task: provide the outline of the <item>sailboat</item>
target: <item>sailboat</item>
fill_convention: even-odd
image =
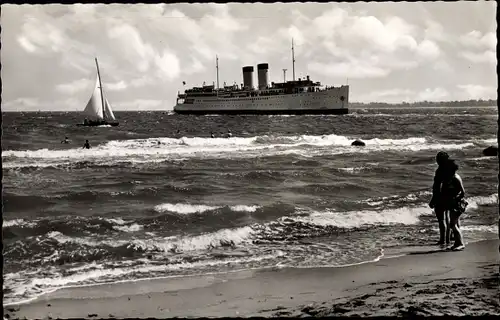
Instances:
[[[83,112],[86,117],[83,124],[76,124],[79,126],[96,126],[105,125],[118,126],[119,122],[116,119],[112,110],[111,105],[108,100],[104,96],[100,74],[97,58],[95,58],[96,65],[97,69],[97,76],[93,92]]]

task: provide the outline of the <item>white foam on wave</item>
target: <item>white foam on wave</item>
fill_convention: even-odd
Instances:
[[[471,232],[484,232],[498,234],[498,226],[496,225],[466,225],[464,226],[460,226],[460,229],[464,231]]]
[[[198,205],[183,203],[174,203],[176,204],[168,203],[164,203],[154,207],[154,210],[158,212],[174,212],[180,214],[186,214],[201,213],[218,209],[223,208],[223,206],[211,206],[198,204]],[[255,212],[260,206],[238,205],[234,206],[230,206],[229,208],[234,211],[245,212]]]
[[[135,232],[139,231],[143,229],[143,226],[136,223],[133,223],[133,224],[126,226],[113,226],[113,229],[120,231],[127,232]]]
[[[484,205],[497,204],[498,202],[498,194],[492,194],[488,196],[485,196],[466,197],[466,202],[467,200],[468,204],[467,210],[472,209],[477,209],[479,205]]]
[[[338,168],[338,170],[353,174],[356,173],[358,173],[364,170],[368,169],[368,167],[347,167],[345,168]]]
[[[73,237],[67,236],[57,231],[53,231],[46,234],[45,239],[39,237],[39,243],[42,244],[50,239],[56,240],[59,244],[72,243],[90,247],[96,247],[104,245],[112,247],[118,247],[126,245],[130,248],[162,252],[166,254],[183,252],[209,249],[224,246],[233,246],[248,242],[256,231],[250,226],[229,229],[221,229],[215,232],[197,235],[181,236],[171,236],[162,238],[123,240],[100,240],[89,237]],[[132,226],[120,226],[116,228],[129,232],[136,227]]]
[[[189,137],[175,138],[161,138],[135,139],[110,141],[88,150],[83,150],[79,148],[60,150],[51,150],[47,149],[16,151],[8,150],[3,152],[4,167],[9,168],[24,166],[33,167],[43,166],[70,165],[75,162],[84,161],[99,165],[108,165],[115,163],[143,163],[185,159],[191,157],[201,157],[205,158],[218,157],[250,157],[280,155],[295,153],[306,156],[311,155],[333,154],[359,152],[369,152],[389,150],[416,151],[428,149],[434,150],[441,149],[447,150],[454,149],[463,149],[474,145],[470,142],[464,143],[443,143],[429,142],[426,138],[418,137],[399,139],[382,139],[376,138],[364,140],[366,148],[351,147],[351,143],[356,138],[332,134],[319,136],[306,135],[290,136],[281,136],[269,135],[249,137],[215,138]],[[309,146],[315,146],[321,148],[310,150]]]
[[[490,225],[463,225],[463,222],[460,226],[460,230],[463,232],[470,233],[474,233],[476,236],[478,232],[487,233],[492,233],[496,235],[498,234],[498,227],[496,224]],[[439,228],[435,226],[430,229],[431,230],[435,232],[439,232]]]
[[[119,225],[123,225],[127,223],[121,218],[104,218],[105,221],[115,224]]]
[[[364,226],[396,224],[403,224],[410,225],[419,223],[419,216],[429,212],[428,206],[421,205],[420,206],[406,207],[376,211],[374,210],[348,211],[344,212],[330,211],[314,211],[309,216],[301,217],[288,217],[285,219],[290,219],[299,222],[322,226],[331,226],[341,228],[356,228]]]
[[[62,233],[58,231],[52,231],[46,234],[47,238],[39,241],[40,244],[43,244],[47,239],[51,239],[55,240],[61,244],[70,243],[74,243],[82,245],[90,246],[95,247],[99,246],[100,244],[98,241],[88,238],[71,237],[67,236]],[[39,238],[41,237],[36,237]]]
[[[378,206],[388,202],[400,202],[413,201],[418,200],[418,197],[431,195],[433,193],[430,191],[419,191],[421,192],[411,193],[409,194],[404,196],[400,195],[394,195],[376,198],[370,198],[360,201],[361,203],[365,203],[369,205],[370,206]]]
[[[207,233],[194,236],[172,237],[165,238],[162,240],[140,240],[138,239],[132,240],[131,244],[136,247],[146,250],[150,250],[155,251],[159,250],[166,253],[173,252],[177,253],[181,252],[201,250],[205,250],[210,248],[214,248],[226,245],[238,245],[250,240],[251,236],[255,231],[249,226],[231,229],[222,229],[212,233]]]
[[[230,209],[234,211],[243,212],[254,212],[261,207],[259,206],[255,206],[241,205],[237,205],[235,206],[231,206]]]
[[[115,230],[125,232],[136,232],[142,230],[143,230],[144,226],[130,221],[126,221],[121,218],[105,218],[102,220],[104,220],[113,224],[115,224],[115,225],[111,227]]]
[[[495,160],[498,158],[495,156],[483,156],[481,157],[467,158],[464,160],[475,161],[484,161],[491,160]]]
[[[480,140],[478,141],[484,144],[495,144],[495,146],[498,142],[497,138],[489,138],[491,139],[486,139]]]
[[[14,298],[8,298],[4,297],[4,304],[8,305],[16,303],[26,303],[31,301],[44,294],[51,293],[59,289],[66,288],[91,286],[97,284],[107,284],[130,281],[131,279],[123,279],[129,275],[134,275],[134,280],[152,279],[152,274],[156,273],[158,278],[165,278],[165,275],[172,271],[191,269],[198,269],[204,267],[216,267],[224,265],[231,265],[257,262],[265,260],[271,260],[284,255],[283,251],[277,250],[272,253],[257,256],[211,260],[192,262],[184,262],[169,264],[148,264],[136,265],[131,267],[126,265],[135,264],[135,261],[124,261],[119,263],[122,265],[111,268],[105,268],[101,265],[87,265],[79,270],[75,267],[71,271],[84,271],[82,272],[76,272],[70,275],[61,275],[54,271],[50,272],[53,276],[40,277],[41,274],[47,274],[36,270],[33,272],[22,272],[5,274],[5,286],[12,289]],[[120,277],[124,280],[116,281]],[[138,279],[137,275],[141,275]]]
[[[179,203],[174,204],[168,203],[163,203],[165,204],[161,204],[154,207],[155,211],[160,212],[167,212],[167,211],[181,214],[185,214],[200,213],[217,209],[220,207],[215,206],[199,205],[195,205]]]
[[[11,227],[15,226],[24,227],[32,227],[36,225],[36,223],[31,221],[28,221],[24,219],[14,219],[12,220],[4,220],[3,223],[3,227]]]

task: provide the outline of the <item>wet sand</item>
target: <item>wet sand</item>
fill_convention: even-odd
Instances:
[[[300,269],[288,268],[244,271],[224,274],[158,279],[94,286],[62,289],[26,304],[5,306],[4,311],[9,318],[100,318],[151,317],[155,318],[184,317],[312,316],[401,316],[414,314],[427,316],[436,315],[500,315],[499,260],[499,240],[490,240],[469,244],[464,251],[456,252],[439,251],[436,247],[416,247],[409,250],[410,254],[401,257],[382,259],[377,262],[338,268],[308,268]]]

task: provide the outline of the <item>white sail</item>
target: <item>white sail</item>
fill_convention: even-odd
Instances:
[[[109,101],[106,98],[105,101],[105,110],[104,108],[106,118],[113,120],[116,120],[110,105]]]
[[[96,81],[93,93],[86,107],[83,112],[87,117],[88,115],[89,120],[100,120],[104,119],[104,117],[102,103],[101,91],[99,87],[99,79],[97,74],[96,76]]]

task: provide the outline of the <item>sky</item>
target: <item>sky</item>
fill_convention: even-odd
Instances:
[[[177,92],[190,87],[213,83],[216,79],[215,58],[218,54],[220,85],[242,84],[242,66],[254,65],[254,84],[258,83],[256,64],[268,62],[270,81],[282,82],[285,67],[287,80],[292,79],[291,42],[294,38],[296,78],[310,76],[311,80],[330,86],[350,85],[350,102],[388,102],[437,101],[497,98],[496,51],[496,2],[427,2],[415,3],[395,2],[315,3],[147,4],[1,5],[2,71],[2,111],[52,110],[75,111],[84,109],[94,88],[96,76],[95,56],[98,60],[105,94],[115,110],[171,110],[175,104]]]

